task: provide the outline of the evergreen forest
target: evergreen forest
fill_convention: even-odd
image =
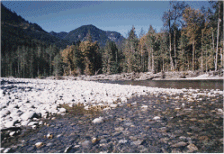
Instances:
[[[149,26],[148,33],[141,30],[140,34],[136,34],[134,25],[130,30],[127,37],[119,44],[110,40],[106,41],[105,45],[102,46],[99,42],[92,38],[91,31],[87,33],[85,39],[70,43],[62,42],[57,38],[50,35],[46,38],[41,35],[37,38],[22,34],[25,37],[20,37],[19,31],[15,28],[21,28],[23,22],[22,28],[28,27],[38,27],[38,25],[27,23],[15,14],[15,19],[19,19],[18,21],[10,20],[14,22],[6,25],[11,26],[19,23],[21,27],[14,27],[6,33],[5,21],[1,23],[2,28],[1,57],[1,76],[9,76],[29,78],[51,76],[74,75],[72,76],[82,75],[109,74],[113,74],[125,72],[152,72],[154,73],[172,71],[199,71],[203,72],[214,71],[218,71],[223,68],[224,60],[223,46],[224,42],[223,37],[223,1],[211,1],[209,8],[194,9],[190,7],[184,2],[170,2],[170,9],[163,13],[162,21],[163,21],[163,28],[160,32],[156,32],[152,25]],[[43,31],[40,27],[38,31]],[[8,37],[9,34],[13,36]]]

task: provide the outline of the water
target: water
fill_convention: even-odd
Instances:
[[[173,88],[180,89],[184,88],[189,89],[189,88],[196,89],[218,89],[223,90],[223,80],[180,80],[176,81],[160,80],[146,80],[144,81],[102,81],[100,82],[107,83],[111,83],[125,85],[137,85],[151,87],[168,88]]]

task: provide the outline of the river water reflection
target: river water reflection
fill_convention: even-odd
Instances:
[[[177,81],[169,80],[146,80],[144,81],[101,81],[99,82],[107,83],[111,83],[125,85],[137,85],[151,87],[168,88],[175,88],[180,89],[184,88],[189,89],[189,88],[196,89],[218,89],[223,90],[223,80],[175,80]]]

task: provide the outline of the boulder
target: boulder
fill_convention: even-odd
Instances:
[[[21,119],[25,121],[29,119],[38,118],[38,114],[37,116],[36,112],[32,111],[28,111],[26,112],[21,115]]]

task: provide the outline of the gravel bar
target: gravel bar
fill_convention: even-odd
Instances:
[[[58,80],[23,79],[7,78],[1,78],[1,94],[0,98],[1,104],[1,152],[14,152],[18,153],[22,152],[41,153],[55,152],[59,153],[64,152],[111,152],[120,153],[127,152],[132,153],[139,152],[143,153],[176,152],[223,152],[223,91],[217,90],[183,89],[174,89],[154,88],[139,86],[133,86],[109,84],[86,81]]]

